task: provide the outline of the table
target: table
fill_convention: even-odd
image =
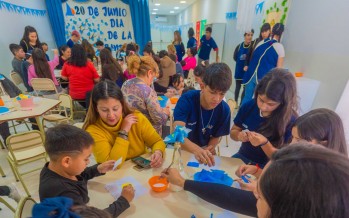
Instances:
[[[89,205],[99,208],[105,208],[114,201],[114,199],[105,188],[105,185],[125,177],[132,177],[138,181],[143,186],[147,189],[147,192],[143,195],[136,198],[131,202],[131,207],[118,217],[153,217],[151,218],[164,217],[169,218],[173,217],[190,218],[194,213],[197,218],[205,217],[209,218],[211,213],[213,213],[214,217],[237,217],[242,218],[247,216],[226,211],[201,199],[195,195],[187,191],[173,192],[167,189],[165,192],[159,193],[153,192],[148,184],[148,180],[155,175],[159,175],[162,170],[169,166],[172,156],[173,149],[166,148],[165,162],[163,166],[157,169],[150,169],[139,172],[133,169],[134,164],[130,161],[126,161],[122,167],[116,171],[110,172],[103,176],[97,177],[88,182],[88,187],[90,199]],[[220,159],[221,163],[219,168],[227,172],[233,179],[236,178],[235,171],[243,162],[239,159],[224,157],[215,157]],[[185,165],[192,155],[188,152],[182,151],[182,158]],[[186,174],[193,175],[197,170],[194,168],[185,167]],[[151,154],[147,154],[143,156],[149,158]]]
[[[44,133],[44,129],[40,120],[40,116],[47,112],[55,107],[60,104],[60,100],[49,99],[45,98],[35,97],[36,98],[38,103],[34,104],[34,108],[27,110],[22,110],[19,106],[14,108],[14,110],[6,114],[2,115],[0,115],[0,122],[6,121],[17,120],[22,120],[28,118],[35,118],[38,125],[39,129],[42,133]]]

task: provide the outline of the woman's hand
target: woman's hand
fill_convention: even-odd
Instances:
[[[256,181],[249,178],[245,178],[249,181],[249,183],[245,183],[242,179],[237,180],[237,181],[239,184],[242,190],[244,190],[253,192],[255,190],[257,182]]]
[[[182,187],[184,187],[184,185],[185,179],[180,175],[178,170],[173,168],[168,169],[168,170],[166,173],[167,167],[166,169],[162,171],[161,176],[167,178],[168,181],[172,184]]]
[[[253,146],[258,146],[267,142],[268,140],[267,138],[260,134],[255,132],[247,132],[247,135],[250,142]]]
[[[202,149],[203,148],[198,148],[194,153],[195,158],[199,161],[200,164],[206,164],[210,167],[214,166],[215,164],[215,162],[213,154],[208,150]]]
[[[248,132],[244,132],[242,131],[238,133],[238,140],[242,142],[248,142],[249,140],[247,133]]]
[[[161,166],[163,162],[163,156],[161,151],[160,150],[156,150],[151,156],[151,162],[150,164],[152,168],[157,168]]]
[[[109,160],[107,161],[102,163],[97,166],[97,169],[99,173],[105,173],[112,170],[114,166],[115,160]]]
[[[257,172],[259,168],[257,166],[253,165],[241,165],[236,171],[236,173],[235,171],[236,176],[240,177],[244,175],[249,174],[253,175]]]
[[[123,120],[121,126],[121,130],[126,130],[124,131],[129,132],[133,124],[134,124],[138,122],[138,118],[133,114],[130,114],[126,116]]]

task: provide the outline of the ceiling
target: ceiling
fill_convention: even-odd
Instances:
[[[150,14],[157,15],[176,15],[181,12],[192,4],[198,0],[184,0],[186,1],[178,0],[149,0],[149,6]],[[186,2],[184,3],[179,3],[181,2]],[[161,4],[159,5],[154,5],[156,4]],[[175,10],[175,7],[179,7],[177,8]]]

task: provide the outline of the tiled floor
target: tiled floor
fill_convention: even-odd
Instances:
[[[7,153],[7,149],[0,149],[0,164],[6,175],[5,179],[0,177],[0,185],[6,185],[11,183],[15,183],[19,190],[24,194],[24,190],[20,182],[16,182],[14,176],[6,159]],[[32,197],[37,201],[39,201],[38,191],[39,183],[39,176],[40,170],[32,173],[24,176],[23,177],[28,188],[31,193]],[[226,145],[226,140],[224,136],[220,145],[221,155],[230,157],[232,154],[236,153],[239,147],[239,143],[233,141],[228,137],[229,146]],[[14,216],[12,212],[6,207],[0,203],[0,209],[1,207],[0,216],[2,218],[9,218]],[[43,166],[44,162],[39,162],[22,168],[26,170]],[[8,201],[16,209],[16,203],[11,199],[4,197],[4,199]],[[23,124],[16,130],[20,131],[18,132],[27,130]],[[92,159],[90,164],[94,164],[96,162]]]

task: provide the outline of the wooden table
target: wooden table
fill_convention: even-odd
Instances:
[[[192,193],[185,191],[174,192],[167,190],[161,193],[157,193],[151,190],[148,181],[153,175],[159,175],[162,170],[169,166],[173,153],[173,149],[166,149],[166,153],[165,164],[161,167],[157,169],[150,169],[139,172],[132,168],[135,164],[130,161],[126,161],[120,169],[112,172],[108,172],[106,175],[94,178],[88,182],[88,187],[90,199],[89,205],[99,208],[105,208],[115,200],[105,188],[106,184],[119,180],[126,177],[131,177],[138,181],[146,190],[144,194],[134,199],[131,203],[131,207],[118,217],[147,217],[152,218],[163,217],[170,218],[174,217],[189,218],[194,214],[198,218],[204,217],[209,218],[212,212],[214,218],[221,217],[248,217],[246,216],[226,211],[201,199]],[[215,157],[220,160],[219,169],[226,171],[233,179],[237,178],[235,175],[235,171],[243,162],[239,159],[224,157],[219,157]],[[182,158],[185,166],[192,156],[189,152],[182,151]],[[193,168],[185,167],[185,172],[191,177],[195,172],[200,170]],[[143,157],[149,158],[150,154],[148,154]]]
[[[38,125],[39,129],[42,133],[44,133],[44,129],[40,120],[40,116],[41,116],[61,103],[60,102],[59,100],[35,97],[35,98],[39,98],[36,105],[35,103],[33,108],[28,110],[24,110],[19,107],[15,107],[12,111],[6,114],[2,115],[0,115],[0,122],[15,120],[21,120],[29,118],[35,118]]]

